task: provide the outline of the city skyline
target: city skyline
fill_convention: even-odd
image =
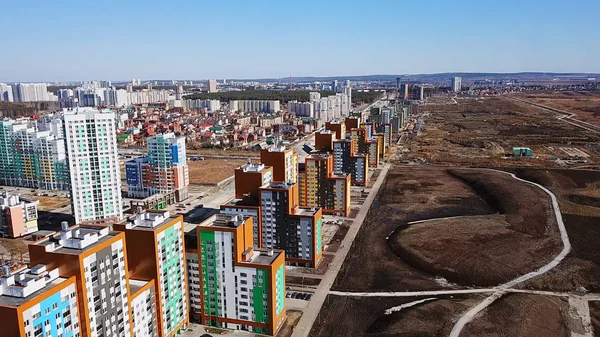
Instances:
[[[58,12],[50,3],[40,2],[35,6],[13,2],[5,5],[0,18],[7,26],[21,28],[0,37],[0,43],[10,47],[0,57],[0,81],[72,81],[105,78],[124,80],[131,78],[281,78],[290,76],[329,76],[371,74],[409,74],[451,72],[600,72],[600,68],[593,58],[600,49],[594,38],[599,29],[594,26],[594,14],[600,10],[600,4],[584,0],[575,6],[557,1],[545,2],[543,7],[534,1],[509,1],[498,4],[484,4],[467,1],[456,3],[403,4],[387,1],[363,3],[338,1],[285,3],[259,2],[248,3],[233,1],[203,4],[182,1],[176,5],[151,1],[118,3],[119,11],[106,12],[111,4],[65,2]],[[94,13],[94,20],[85,20],[85,12]],[[149,16],[161,19],[148,21]]]

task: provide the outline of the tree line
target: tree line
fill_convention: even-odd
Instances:
[[[217,93],[195,93],[184,97],[184,99],[208,99],[219,100],[222,102],[227,102],[231,100],[279,100],[284,103],[294,100],[301,101],[309,101],[309,93],[314,91],[298,90],[289,91],[277,90],[246,90],[244,91],[216,92]],[[352,103],[372,103],[382,94],[379,92],[352,92]],[[330,96],[336,93],[332,91],[319,91],[322,97]]]

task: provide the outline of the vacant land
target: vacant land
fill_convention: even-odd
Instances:
[[[429,273],[414,268],[397,257],[388,244],[387,237],[399,227],[404,225],[408,222],[438,217],[466,215],[481,215],[494,213],[493,209],[466,184],[452,176],[442,168],[421,167],[418,171],[407,167],[393,169],[388,175],[380,193],[374,202],[354,242],[333,286],[333,290],[350,291],[395,291],[440,289],[440,285]]]
[[[557,120],[557,114],[536,108],[528,104],[516,101],[506,97],[491,97],[493,98],[461,99],[458,104],[446,105],[425,105],[421,111],[432,113],[424,119],[424,127],[419,137],[409,138],[403,147],[410,151],[400,158],[402,162],[408,163],[420,157],[430,164],[449,166],[504,167],[553,167],[597,164],[600,160],[600,134]],[[561,160],[571,157],[560,148],[568,146],[570,152],[581,151],[590,156],[581,163],[575,163]],[[512,154],[512,147],[531,147],[534,154],[533,158],[513,158],[504,154]]]
[[[600,240],[600,208],[597,202],[600,191],[600,171],[569,170],[521,169],[513,170],[519,177],[539,183],[549,188],[557,197],[572,247],[572,251],[556,268],[542,276],[533,279],[523,284],[522,288],[558,291],[586,291],[600,292],[600,251],[597,247]]]
[[[508,294],[499,299],[463,330],[461,336],[487,336],[491,337],[510,336],[562,337],[572,336],[567,328],[568,324],[569,307],[567,301],[561,298],[519,294]]]
[[[600,93],[596,92],[556,92],[528,92],[521,94],[515,95],[515,97],[524,99],[539,104],[575,114],[575,118],[582,121],[599,126],[600,126]]]
[[[27,197],[33,200],[38,200],[39,202],[38,211],[46,211],[50,212],[60,208],[68,206],[71,203],[69,198],[58,197],[36,196],[32,195]]]
[[[247,160],[239,159],[205,159],[207,160],[192,161],[188,161],[190,184],[214,185],[227,178],[233,176],[234,172],[234,169],[239,167],[247,162]]]
[[[482,298],[477,296],[467,297],[450,297],[444,296],[432,298],[425,302],[400,310],[386,313],[386,310],[416,301],[423,300],[423,297],[406,297],[400,298],[378,297],[350,297],[329,295],[325,301],[319,317],[313,326],[309,336],[329,337],[382,336],[448,336],[454,324],[454,318],[478,303]]]

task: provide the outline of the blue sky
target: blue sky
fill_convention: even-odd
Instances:
[[[407,74],[445,72],[508,72],[531,71],[566,72],[600,72],[600,25],[598,21],[600,1],[596,0],[444,1],[311,0],[181,1],[107,1],[47,1],[16,1],[2,0],[0,6],[0,21],[3,31],[0,37],[0,81],[57,81],[103,79],[122,80],[134,78],[155,79],[257,78],[297,76],[332,76],[376,74]]]

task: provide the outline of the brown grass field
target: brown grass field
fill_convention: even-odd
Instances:
[[[199,161],[188,161],[190,184],[214,185],[227,178],[233,176],[235,167],[236,168],[248,162],[247,160],[239,159],[207,159]]]

